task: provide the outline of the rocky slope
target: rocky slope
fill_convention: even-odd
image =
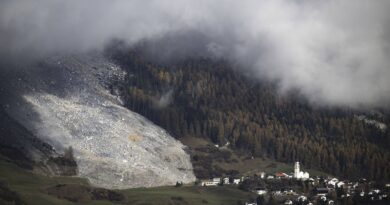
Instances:
[[[38,138],[17,122],[14,120],[0,107],[0,159],[6,160],[15,164],[22,168],[39,173],[49,175],[73,176],[77,174],[77,164],[73,158],[66,157],[62,154],[56,152],[53,147]]]
[[[88,54],[75,56],[55,57],[33,65],[23,65],[18,68],[5,68],[1,74],[1,103],[7,113],[41,140],[51,145],[58,152],[63,152],[66,147],[73,147],[74,153],[78,166],[78,175],[89,179],[92,184],[102,187],[113,188],[146,187],[173,184],[177,181],[190,182],[195,179],[188,154],[184,151],[185,147],[178,141],[173,138],[164,130],[143,117],[123,107],[119,94],[119,85],[126,74],[120,67],[112,63],[99,54]]]

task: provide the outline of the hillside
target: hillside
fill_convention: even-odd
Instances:
[[[7,136],[8,132],[2,131],[0,135],[3,143],[17,146],[22,149],[15,141],[32,136],[41,144],[45,143],[51,150],[44,153],[50,156],[50,152],[62,154],[71,146],[77,166],[77,175],[88,179],[93,185],[108,188],[125,188],[173,185],[178,181],[189,183],[195,180],[189,155],[185,151],[183,145],[164,130],[144,117],[125,108],[116,92],[115,84],[123,82],[125,73],[120,67],[98,53],[89,53],[69,56],[55,56],[33,63],[10,67],[0,64],[3,72],[0,73],[0,107],[8,117],[18,125],[13,127],[9,126],[4,127],[16,133],[12,136]],[[27,149],[32,144],[26,141]]]
[[[122,90],[126,106],[132,110],[141,114],[166,129],[174,136],[179,139],[186,137],[204,138],[211,141],[215,144],[224,145],[228,143],[233,150],[246,152],[256,157],[262,157],[282,162],[301,161],[305,167],[324,171],[341,177],[354,178],[362,177],[386,180],[390,179],[390,154],[388,148],[390,144],[389,115],[385,110],[365,111],[359,111],[344,107],[330,107],[313,105],[306,101],[294,92],[279,94],[277,84],[255,80],[232,67],[227,62],[204,59],[189,59],[168,65],[159,64],[149,60],[142,55],[142,50],[132,50],[111,48],[107,53],[128,72],[127,81]]]

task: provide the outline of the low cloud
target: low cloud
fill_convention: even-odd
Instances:
[[[155,106],[158,108],[164,108],[168,106],[172,101],[173,100],[173,96],[174,92],[173,89],[171,89],[161,95],[159,98],[154,101]]]
[[[120,39],[132,45],[142,42],[149,42],[150,53],[163,60],[197,55],[225,58],[246,72],[250,71],[256,78],[277,81],[281,92],[297,90],[315,104],[360,107],[388,107],[390,100],[390,15],[390,1],[384,0],[369,1],[361,0],[339,0],[319,1],[297,0],[250,0],[246,1],[220,0],[211,1],[203,0],[157,0],[153,1],[125,0],[3,0],[0,4],[0,59],[16,59],[34,57],[43,57],[51,54],[82,52],[104,48],[113,39]]]

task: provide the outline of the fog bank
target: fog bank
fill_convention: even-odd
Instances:
[[[390,14],[390,1],[385,0],[369,1],[357,0],[343,1],[333,0],[316,2],[304,0],[275,0],[271,1],[259,0],[236,1],[230,0],[165,0],[146,1],[138,0],[33,0],[2,0],[0,4],[0,60],[19,60],[40,57],[55,54],[81,52],[103,49],[112,39],[120,39],[132,46],[140,42],[149,42],[149,48],[155,57],[161,59],[169,59],[198,55],[227,59],[239,68],[251,73],[258,78],[277,82],[282,93],[292,89],[300,91],[310,101],[317,104],[349,106],[356,107],[388,107],[390,100]]]

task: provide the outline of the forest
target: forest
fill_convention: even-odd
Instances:
[[[297,92],[293,91],[281,94],[277,88],[277,83],[264,81],[259,81],[231,66],[228,62],[202,58],[185,59],[178,62],[167,64],[157,63],[146,58],[136,49],[111,49],[106,53],[128,71],[126,84],[122,86],[122,94],[128,108],[144,116],[167,130],[176,138],[189,137],[206,138],[216,144],[223,145],[229,143],[232,149],[247,152],[256,157],[264,157],[278,161],[290,163],[299,160],[305,167],[319,170],[349,179],[356,179],[362,177],[379,180],[390,180],[390,133],[389,129],[380,129],[374,124],[367,123],[357,116],[362,116],[379,121],[389,126],[390,122],[389,113],[385,110],[357,110],[346,107],[336,107],[313,105],[308,102]]]

